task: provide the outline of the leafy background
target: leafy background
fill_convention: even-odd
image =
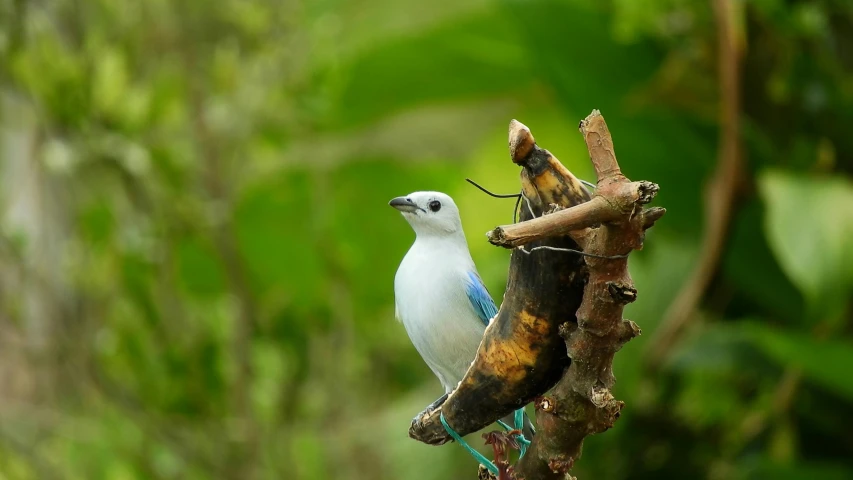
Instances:
[[[616,395],[628,403],[615,429],[589,439],[574,472],[582,478],[853,478],[851,297],[853,274],[853,4],[846,0],[743,0],[736,3],[737,41],[744,53],[740,136],[745,164],[723,253],[700,305],[675,343],[661,352],[654,343],[662,317],[698,262],[703,225],[703,188],[716,165],[720,100],[716,62],[716,27],[710,3],[682,0],[484,0],[218,1],[0,0],[0,478],[5,479],[392,479],[474,478],[476,464],[457,446],[429,447],[407,439],[408,420],[441,392],[394,317],[392,277],[414,234],[386,201],[414,190],[444,190],[458,201],[474,259],[497,301],[503,292],[509,253],[488,245],[482,233],[511,219],[512,203],[486,197],[462,181],[468,176],[501,193],[518,189],[517,172],[507,158],[506,127],[512,117],[527,124],[541,143],[583,179],[594,177],[576,123],[594,108],[602,109],[611,130],[623,169],[630,178],[655,180],[663,188],[655,203],[669,209],[630,264],[640,295],[626,312],[645,332],[616,355]],[[664,361],[649,368],[652,353]]]

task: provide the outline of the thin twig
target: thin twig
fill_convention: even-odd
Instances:
[[[739,176],[743,172],[739,136],[740,86],[740,69],[741,55],[734,27],[733,0],[711,0],[718,27],[718,55],[719,83],[721,98],[720,121],[721,125],[717,165],[713,175],[707,186],[705,199],[704,232],[698,262],[695,269],[670,306],[658,331],[647,352],[649,367],[656,369],[680,338],[685,328],[695,317],[695,312],[718,267],[727,237],[732,216]]]
[[[589,201],[528,220],[510,225],[499,226],[486,233],[489,242],[497,246],[512,248],[550,237],[583,235],[583,229],[618,220],[622,213],[607,207],[607,200],[598,194]],[[620,182],[617,188],[626,190],[618,194],[632,196],[638,204],[648,203],[657,191],[658,185],[645,181],[626,183]],[[658,207],[641,210],[644,230],[649,228],[662,217],[666,210]],[[635,218],[639,212],[637,207],[632,206],[628,218]]]

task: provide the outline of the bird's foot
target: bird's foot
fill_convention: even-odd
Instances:
[[[433,417],[441,414],[441,407],[431,410],[428,408],[412,419],[409,431],[409,436],[425,443],[433,445],[441,445],[453,440],[441,429],[436,429],[434,425],[428,428],[427,422]],[[430,422],[434,424],[437,422]]]
[[[441,406],[447,399],[450,394],[446,393],[440,397],[432,403],[426,407],[423,413],[431,413]]]
[[[411,428],[415,429],[419,429],[423,427],[423,423],[429,418],[430,418],[435,411],[441,407],[448,397],[447,392],[435,401],[426,407],[425,409],[412,419]]]

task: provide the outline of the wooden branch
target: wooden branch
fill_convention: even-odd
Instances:
[[[532,220],[510,225],[499,226],[486,234],[490,243],[507,248],[517,247],[543,238],[572,234],[572,232],[634,215],[637,211],[635,206],[649,203],[658,191],[658,185],[646,181],[628,182],[622,173],[616,160],[611,137],[603,118],[597,110],[579,124],[581,131],[584,135],[594,167],[598,176],[598,193],[591,201]],[[510,144],[511,155],[515,164],[520,162],[516,159],[521,155],[533,155],[537,148],[528,129],[514,119],[510,126],[511,137]],[[650,227],[656,219],[663,215],[663,211],[647,216]],[[512,139],[513,131],[521,138]],[[620,203],[608,203],[615,199],[620,199]],[[607,191],[610,195],[601,195],[602,190]],[[548,154],[547,150],[538,149]]]
[[[603,118],[598,110],[593,110],[579,125],[579,129],[584,136],[591,159],[597,175],[599,186],[608,182],[624,182],[625,179],[617,162],[611,136],[606,124]]]
[[[536,401],[538,431],[527,453],[515,467],[516,478],[529,480],[564,479],[580,455],[583,441],[588,435],[605,431],[613,426],[624,404],[614,398],[610,391],[615,381],[612,371],[612,361],[615,354],[627,341],[641,333],[638,325],[622,318],[624,306],[636,299],[636,291],[627,269],[627,258],[585,258],[589,275],[577,317],[577,326],[565,322],[558,331],[564,339],[571,364],[554,388]],[[523,237],[515,231],[504,229],[504,237],[519,241],[546,236],[554,232],[568,232],[586,252],[600,256],[617,256],[642,247],[645,230],[666,212],[662,209],[642,209],[656,194],[658,187],[650,182],[631,182],[623,176],[616,160],[610,134],[600,113],[595,111],[581,123],[581,131],[584,135],[598,178],[598,188],[594,198],[586,204],[549,215],[537,223],[527,222]],[[559,224],[559,219],[579,219],[569,227]],[[586,220],[581,220],[581,213],[567,213],[573,210],[587,214]]]
[[[510,225],[499,226],[486,234],[490,243],[507,248],[517,247],[540,239],[557,236],[568,235],[576,236],[581,234],[580,230],[590,227],[594,227],[602,223],[615,221],[632,212],[624,212],[617,210],[615,205],[609,205],[606,197],[596,196],[590,202],[542,216],[532,220]],[[631,183],[622,183],[618,185],[627,187],[626,191],[619,194],[620,198],[626,196],[635,199],[630,203],[623,204],[633,210],[635,204],[641,205],[650,201],[656,192],[657,186],[652,183],[643,181]],[[650,222],[649,227],[663,214],[662,213],[648,216]]]

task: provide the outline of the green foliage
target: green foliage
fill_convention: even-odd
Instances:
[[[742,139],[747,163],[721,264],[691,325],[658,372],[644,368],[662,316],[698,261],[703,223],[703,186],[716,161],[719,100],[715,24],[710,3],[675,0],[593,2],[588,0],[285,2],[270,0],[0,1],[0,384],[0,479],[324,479],[472,479],[477,468],[459,447],[430,448],[405,438],[410,419],[441,392],[394,317],[393,276],[414,235],[386,201],[414,190],[442,190],[456,198],[478,270],[497,301],[502,297],[509,254],[486,243],[483,232],[512,218],[511,201],[488,198],[463,182],[467,176],[498,192],[517,190],[517,172],[506,156],[506,124],[514,117],[530,126],[539,142],[582,178],[594,180],[577,122],[596,107],[605,114],[625,174],[662,185],[656,203],[669,209],[630,264],[640,298],[625,311],[645,332],[615,357],[616,395],[628,405],[614,430],[588,439],[575,473],[581,478],[849,478],[853,395],[844,370],[853,363],[850,322],[853,257],[847,245],[853,233],[853,101],[848,74],[853,14],[843,1],[737,1],[736,20],[744,49]]]
[[[781,267],[808,299],[813,321],[837,319],[843,314],[853,289],[853,251],[849,247],[849,241],[853,236],[853,183],[843,178],[812,178],[776,171],[763,172],[759,180],[762,195],[767,206],[766,227],[768,238]]]
[[[794,367],[801,370],[806,377],[838,395],[844,396],[848,401],[853,401],[853,386],[845,376],[848,366],[853,364],[853,343],[846,341],[822,339],[815,339],[771,328],[759,323],[748,323],[743,325],[745,333],[752,343],[770,358],[781,365]]]

